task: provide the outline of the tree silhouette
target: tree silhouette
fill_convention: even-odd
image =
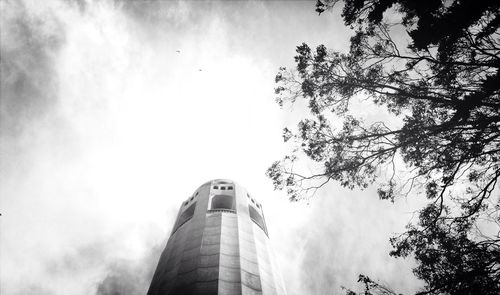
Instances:
[[[364,292],[361,294],[368,295],[372,295],[376,294],[381,295],[397,295],[397,293],[389,287],[374,281],[370,278],[367,276],[363,275],[359,275],[358,280],[358,282],[364,285]],[[357,295],[358,293],[349,289],[342,287],[342,289],[346,291],[346,295]]]
[[[338,181],[344,187],[355,188],[377,183],[379,198],[391,200],[423,190],[430,202],[419,211],[419,222],[408,225],[407,231],[390,239],[394,249],[390,254],[396,257],[414,255],[418,263],[413,272],[427,284],[419,294],[500,294],[500,221],[497,183],[500,173],[500,2],[490,0],[470,1],[345,0],[342,14],[345,24],[356,30],[347,53],[330,51],[323,44],[312,50],[306,43],[297,47],[296,69],[281,68],[276,77],[277,102],[282,105],[304,99],[312,115],[300,122],[296,131],[284,128],[284,141],[298,144],[293,152],[271,166],[267,172],[276,189],[286,189],[291,199],[296,200],[313,195],[315,191],[331,181]],[[370,100],[400,120],[400,125],[380,121],[366,123],[349,110],[354,99]],[[317,163],[315,171],[303,173],[295,167],[302,155]],[[322,0],[315,6],[320,14],[338,2]],[[399,171],[399,159],[405,164],[404,172]]]

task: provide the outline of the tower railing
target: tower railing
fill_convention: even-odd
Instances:
[[[206,211],[208,212],[206,213],[217,213],[222,212],[227,213],[231,213],[235,214],[236,212],[236,210],[230,209],[210,209]]]

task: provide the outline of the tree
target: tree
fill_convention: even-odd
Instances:
[[[389,287],[374,281],[370,278],[367,276],[363,275],[359,275],[358,280],[358,282],[363,284],[364,286],[364,290],[363,294],[366,295],[372,295],[376,294],[381,295],[396,295],[398,294]],[[346,291],[346,295],[357,295],[358,293],[349,289],[342,287],[342,289]]]
[[[376,183],[380,199],[390,200],[423,190],[429,203],[419,211],[419,222],[408,225],[407,231],[390,239],[394,249],[390,254],[396,257],[415,256],[418,266],[413,272],[427,284],[420,294],[500,294],[500,223],[498,189],[500,168],[500,2],[491,0],[431,1],[385,0],[346,0],[342,12],[344,23],[355,30],[348,53],[330,51],[323,44],[312,50],[306,43],[297,47],[296,69],[281,68],[276,77],[277,101],[281,106],[304,98],[312,115],[300,122],[296,131],[285,128],[283,136],[285,141],[299,144],[293,152],[271,166],[267,172],[276,189],[286,189],[292,201],[312,195],[331,180],[349,188],[363,188]],[[368,99],[401,121],[394,126],[382,121],[367,123],[350,113],[350,103],[357,98]],[[317,164],[317,169],[306,174],[293,168],[302,155]],[[321,13],[333,7],[339,0],[317,2],[317,11]],[[397,172],[399,158],[404,164],[404,173]],[[331,117],[342,123],[340,128],[332,125]],[[390,172],[386,178],[382,172]]]

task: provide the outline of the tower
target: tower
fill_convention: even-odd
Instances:
[[[189,295],[194,294],[213,295],[220,294],[243,295],[248,294],[277,295],[286,294],[285,290],[270,248],[267,229],[261,205],[241,186],[229,180],[212,180],[202,185],[182,204],[167,244],[161,255],[147,295]]]

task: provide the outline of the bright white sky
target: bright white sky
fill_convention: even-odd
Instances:
[[[275,192],[264,174],[272,162],[281,158],[287,150],[282,141],[282,128],[297,120],[304,111],[298,108],[281,110],[274,101],[274,78],[279,66],[292,66],[295,47],[305,41],[313,47],[322,43],[335,50],[346,50],[350,33],[336,12],[319,16],[314,12],[314,1],[233,2],[113,1],[3,0],[1,4],[1,40],[0,213],[0,294],[116,294],[144,294],[181,202],[203,183],[213,178],[229,178],[238,182],[262,202],[271,237],[289,294],[339,294],[341,285],[353,287],[360,272],[392,285],[396,290],[407,293],[420,286],[411,273],[411,260],[395,260],[388,256],[390,234],[401,231],[411,215],[405,202],[390,204],[378,200],[374,189],[350,192],[331,184],[309,203],[289,203],[283,192]]]

